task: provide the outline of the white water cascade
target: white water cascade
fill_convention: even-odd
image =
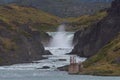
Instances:
[[[68,32],[65,32],[65,25],[60,25],[58,29],[58,30],[54,36],[53,34],[53,38],[50,42],[50,45],[48,46],[53,47],[63,48],[72,47],[72,42],[73,34],[71,35],[70,33],[68,36]]]
[[[15,72],[13,71],[19,72],[21,73],[20,76],[23,75],[21,76],[27,75],[25,76],[31,75],[34,71],[35,73],[37,75],[39,75],[40,73],[37,73],[35,71],[41,72],[41,73],[42,74],[46,74],[46,71],[48,71],[50,73],[49,71],[53,71],[57,69],[59,67],[66,66],[64,65],[69,65],[70,61],[70,56],[74,56],[76,55],[67,55],[66,53],[72,52],[70,51],[73,49],[72,42],[73,37],[74,33],[75,32],[66,32],[64,28],[66,27],[63,25],[59,26],[59,27],[57,32],[48,32],[49,35],[53,37],[53,38],[50,42],[47,48],[46,46],[45,49],[50,51],[53,54],[51,55],[43,55],[43,57],[47,58],[42,60],[36,61],[34,61],[31,63],[17,64],[9,66],[2,66],[1,65],[0,70],[4,70],[2,71],[6,73],[4,74],[7,76],[9,75],[10,77],[14,75],[12,74],[7,74],[6,71],[10,71],[11,73],[11,71]],[[87,58],[83,58],[76,56],[76,61],[78,62],[81,61],[81,62],[85,60]],[[49,67],[47,68],[49,69],[44,69],[45,66]],[[24,73],[25,73],[27,72],[29,73],[25,74],[23,74]],[[22,72],[23,70],[23,73],[19,71],[21,70]],[[0,74],[0,78],[2,73],[2,72]],[[28,71],[33,71],[31,72]],[[43,72],[44,70],[45,72]],[[16,77],[16,74],[15,75]]]
[[[53,66],[58,67],[66,65],[68,65],[70,61],[70,56],[74,56],[76,55],[67,55],[73,48],[72,42],[74,34],[74,32],[66,32],[65,29],[66,26],[64,25],[60,25],[58,28],[57,32],[48,32],[49,35],[53,37],[52,38],[49,43],[48,47],[45,47],[45,49],[50,51],[52,54],[53,55],[45,55],[45,57],[47,57],[50,62],[51,60],[51,63],[48,63],[51,65],[45,64],[48,66],[52,65]],[[76,56],[76,61],[79,62],[79,61],[83,61],[86,59],[83,58],[79,58],[81,57]]]
[[[53,55],[45,55],[43,56],[47,58],[42,60],[36,61],[31,62],[33,63],[16,64],[8,66],[0,66],[0,80],[59,80],[57,79],[62,80],[80,80],[78,79],[85,80],[120,80],[120,77],[105,77],[95,76],[79,75],[70,75],[65,72],[61,71],[60,71],[56,68],[61,67],[67,65],[71,64],[70,63],[70,56],[74,56],[76,55],[68,55],[64,53],[67,53],[72,50],[72,47],[71,42],[73,37],[73,33],[71,32],[65,32],[64,29],[63,25],[62,27],[61,27],[60,25],[60,29],[59,27],[58,32],[49,32],[49,33],[53,38],[50,42],[50,44],[47,48],[46,46],[46,50],[50,50],[51,51]],[[76,59],[79,63],[79,61],[81,62],[85,61],[86,58],[83,58],[76,56]],[[49,67],[45,69],[44,67]]]
[[[58,56],[63,55],[70,52],[72,49],[73,48],[72,43],[74,32],[66,32],[65,29],[65,25],[61,25],[58,27],[58,31],[56,32],[48,32],[49,35],[53,37],[50,41],[48,47],[46,49],[50,51],[53,55],[60,55]]]

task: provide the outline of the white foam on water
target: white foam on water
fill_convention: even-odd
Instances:
[[[42,56],[48,58],[46,59],[37,61],[33,61],[33,63],[17,64],[9,66],[2,66],[1,65],[0,70],[14,70],[12,71],[17,70],[29,70],[27,71],[32,70],[37,70],[35,69],[42,70],[48,70],[50,71],[56,69],[57,67],[61,67],[69,64],[70,62],[70,56],[74,56],[72,55],[67,55],[67,53],[71,52],[72,48],[73,50],[72,41],[74,33],[75,32],[65,32],[64,27],[65,26],[61,25],[58,30],[58,32],[47,32],[54,38],[51,41],[49,46],[47,47],[45,47],[45,49],[50,51],[53,54],[51,55],[46,55]],[[81,58],[77,56],[76,57],[76,61],[79,62],[79,61],[83,62],[86,58]],[[41,69],[45,66],[51,67],[48,69]]]
[[[50,42],[49,47],[56,47],[61,48],[72,47],[72,41],[71,41],[73,37],[73,34],[71,35],[66,34],[69,33],[65,31],[65,25],[60,25],[57,32],[55,32],[55,34],[47,32],[53,37]]]

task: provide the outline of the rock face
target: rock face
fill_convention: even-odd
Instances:
[[[116,0],[112,2],[112,6],[109,10],[109,12],[108,10],[109,14],[115,16],[113,15],[120,16],[120,3],[119,5],[120,1],[120,0]]]
[[[43,59],[42,55],[52,54],[48,51],[45,51],[43,45],[47,44],[48,40],[51,38],[48,34],[43,31],[46,30],[50,30],[48,29],[53,28],[54,24],[55,26],[57,22],[56,20],[60,20],[58,18],[50,15],[42,11],[35,8],[28,7],[24,6],[12,5],[2,5],[4,6],[0,6],[0,15],[3,17],[0,17],[0,65],[9,65],[19,63],[31,62],[34,60]],[[54,22],[51,22],[52,21]],[[53,27],[50,27],[51,26]]]
[[[32,31],[32,29],[30,27],[26,26],[23,25],[18,27],[18,30],[17,27],[15,31],[13,30],[12,32],[8,27],[4,26],[3,28],[1,24],[0,31],[0,65],[9,65],[13,64],[20,63],[32,62],[34,60],[38,60],[43,59],[42,55],[49,54],[47,51],[46,52],[42,44],[41,43],[41,39],[43,32],[41,35],[41,32],[37,31]]]
[[[46,47],[48,46],[50,39],[51,41],[52,35],[51,37],[48,33],[44,33],[43,31],[41,38],[41,43]]]
[[[120,0],[114,0],[112,3],[112,5],[110,9],[108,11],[108,16],[103,19],[95,24],[91,25],[91,27],[83,29],[84,30],[78,30],[80,31],[76,32],[74,38],[75,46],[71,53],[72,54],[76,54],[82,57],[90,57],[92,56],[97,52],[104,46],[117,36],[120,31]]]
[[[120,56],[119,58],[120,54],[120,34],[108,44],[102,48],[99,52],[96,52],[98,53],[88,59],[82,64],[84,64],[84,68],[82,73],[81,71],[80,73],[90,75],[109,76],[120,76],[120,70],[119,72],[120,66],[119,68],[120,62]]]

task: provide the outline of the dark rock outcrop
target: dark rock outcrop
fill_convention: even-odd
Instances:
[[[44,66],[40,69],[49,69],[51,67],[47,66]]]
[[[46,55],[49,54],[50,56],[50,52],[44,50],[43,44],[47,44],[48,41],[51,37],[46,33],[43,31],[47,31],[51,28],[53,28],[54,25],[55,26],[59,23],[56,21],[60,19],[60,18],[50,15],[42,11],[35,8],[33,8],[26,6],[20,6],[13,4],[9,4],[11,5],[1,5],[0,8],[0,15],[3,17],[0,17],[0,65],[9,65],[19,63],[31,62],[34,60],[38,60],[43,59],[42,55]]]
[[[49,33],[42,32],[41,36],[42,34],[41,39],[41,43],[46,47],[47,47],[49,43],[52,38],[53,37],[48,34]]]
[[[1,26],[0,29],[0,65],[9,65],[19,63],[33,62],[31,61],[36,60],[45,59],[42,56],[42,55],[51,54],[47,52],[49,51],[45,51],[45,50],[41,42],[41,40],[43,32],[42,33],[38,31],[32,31],[32,30],[29,26],[25,25],[21,25],[23,26],[16,27],[15,26],[16,30],[10,30],[9,27],[5,26]]]
[[[48,50],[46,50],[44,55],[52,55],[52,53]]]
[[[75,46],[71,53],[72,54],[76,54],[82,57],[90,57],[92,56],[97,52],[104,46],[108,43],[113,39],[114,39],[115,35],[116,37],[120,31],[120,0],[114,0],[112,3],[112,5],[110,9],[108,9],[108,16],[103,19],[95,24],[91,25],[91,27],[81,30],[80,29],[77,33],[76,31],[74,38]]]

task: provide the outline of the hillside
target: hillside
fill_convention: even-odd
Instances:
[[[25,5],[34,7],[49,13],[60,17],[76,17],[84,15],[90,15],[95,13],[102,9],[110,7],[111,0],[1,0],[1,5],[2,3],[4,4],[8,4],[15,3],[21,5]]]
[[[99,51],[97,54],[86,61],[85,60],[84,67],[85,67],[84,72],[85,74],[100,75],[120,75],[120,35],[118,36],[112,41]]]
[[[97,54],[88,59],[84,62],[83,63],[84,67],[81,69],[83,70],[78,73],[84,75],[89,75],[104,76],[120,76],[120,33],[119,35],[114,38],[114,39],[109,42],[110,43],[106,45],[96,53]],[[58,68],[59,70],[64,71],[68,71],[68,66],[66,66]]]
[[[74,40],[76,43],[74,48],[71,53],[74,54],[76,54],[82,57],[87,57],[88,59],[83,63],[84,65],[83,71],[79,73],[82,74],[98,75],[103,76],[116,76],[120,75],[120,42],[120,4],[120,0],[114,0],[111,5],[113,5],[107,11],[107,16],[102,19],[99,21],[86,28],[84,28],[80,30],[75,33]]]
[[[103,19],[103,18],[107,16],[107,12],[104,10],[105,11],[100,11],[92,15],[84,15],[79,17],[75,17],[65,18],[62,20],[67,23],[68,23],[68,27],[65,29],[68,31],[76,31],[86,28],[91,27],[89,26],[97,22],[98,22]]]
[[[53,29],[52,27],[54,27],[58,25],[61,19],[57,17],[44,12],[40,10],[34,8],[21,6],[13,5],[8,5],[6,6],[0,6],[0,20],[8,24],[9,26],[14,27],[24,25],[30,26],[38,29],[42,31],[43,30],[48,29],[46,30]]]
[[[50,15],[44,12],[34,8],[22,6],[12,5],[7,5],[5,6],[0,6],[0,65],[9,65],[18,63],[22,63],[31,62],[34,60],[38,60],[43,59],[42,55],[49,54],[44,48],[42,42],[44,42],[50,39],[51,37],[43,31],[50,30],[54,30],[56,29],[56,25],[58,25],[60,18]]]

